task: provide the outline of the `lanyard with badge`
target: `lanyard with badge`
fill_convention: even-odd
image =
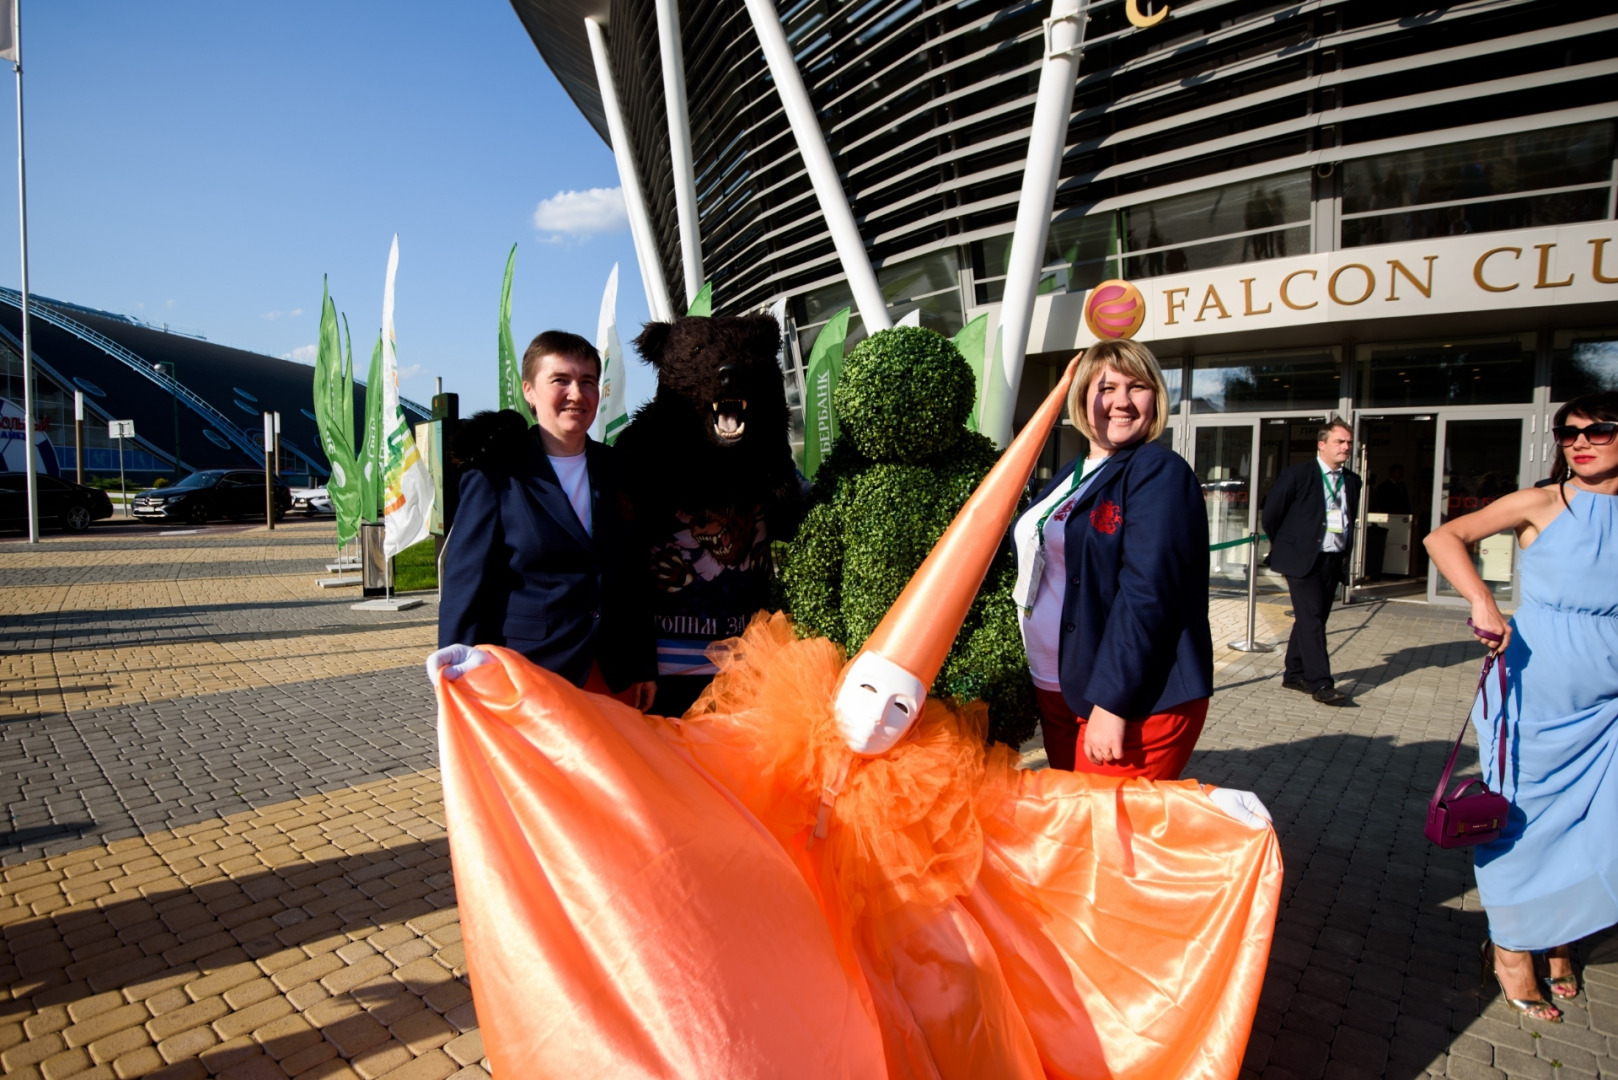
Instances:
[[[1334,489],[1332,485],[1330,474],[1322,467],[1321,472],[1324,488],[1328,495],[1328,503],[1326,517],[1326,529],[1329,534],[1342,534],[1345,530],[1345,516],[1342,496],[1345,479],[1340,472]]]
[[[1025,616],[1031,614],[1033,600],[1041,581],[1046,563],[1045,528],[1052,515],[1070,500],[1087,478],[1086,461],[1075,466],[1069,487],[1061,496],[1051,503],[1035,525],[1036,544],[1026,567],[1020,567],[1017,581],[1014,588],[1013,597]],[[1104,460],[1087,474],[1093,476]]]

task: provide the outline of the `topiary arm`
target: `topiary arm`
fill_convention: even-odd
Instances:
[[[812,505],[799,525],[795,538],[785,546],[785,557],[780,564],[781,582],[788,611],[800,636],[821,636],[846,646],[846,636],[841,611],[844,547],[842,524],[832,502],[824,501]]]

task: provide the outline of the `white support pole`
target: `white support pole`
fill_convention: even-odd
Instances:
[[[892,327],[892,322],[839,176],[828,149],[814,109],[772,0],[746,0],[747,8],[836,249],[859,314],[868,334]]]
[[[698,217],[682,44],[677,0],[656,0],[656,8],[673,175],[687,305],[695,299],[705,281]]]
[[[1009,442],[1016,398],[1026,354],[1035,298],[1044,258],[1053,203],[1071,115],[1072,102],[1089,0],[1053,0],[1051,16],[1045,23],[1045,54],[1036,100],[1026,164],[1010,251],[1001,312],[1001,362],[992,366],[981,431],[1003,447]]]
[[[14,67],[16,84],[19,196],[21,340],[25,423],[24,428],[24,449],[28,534],[28,543],[39,543],[38,488],[35,454],[36,423],[29,309],[29,267],[27,229],[23,88],[20,41],[20,1],[13,0],[11,38],[15,58]]]
[[[613,150],[652,320],[669,322],[674,316],[663,275],[651,222],[640,183],[609,60],[604,32],[599,22],[591,16],[585,22]]]

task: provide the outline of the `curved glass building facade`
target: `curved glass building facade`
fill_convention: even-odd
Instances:
[[[1412,15],[1408,4],[1374,1],[1156,3],[1104,0],[1090,5],[1035,300],[1019,415],[1051,385],[1058,362],[1094,340],[1082,314],[1088,290],[1107,278],[1134,283],[1148,311],[1137,336],[1161,356],[1177,401],[1168,440],[1203,476],[1216,539],[1246,533],[1278,469],[1313,452],[1313,426],[1330,413],[1350,419],[1372,498],[1358,577],[1363,589],[1442,600],[1454,594],[1426,565],[1419,541],[1427,529],[1548,471],[1547,419],[1558,403],[1589,389],[1618,388],[1618,249],[1614,125],[1618,115],[1618,12],[1569,0],[1472,0]],[[921,323],[950,335],[979,313],[998,321],[1052,5],[981,0],[777,0],[775,7],[892,318],[920,309]],[[735,0],[512,0],[543,57],[605,138],[609,128],[582,21],[601,23],[628,145],[615,148],[641,181],[657,267],[675,309],[684,310],[685,288],[658,11],[667,2],[680,30],[703,270],[720,313],[755,309],[786,297],[799,365],[824,321],[854,296],[745,4]],[[1516,590],[1513,546],[1484,542],[1478,566],[1508,603]],[[1070,430],[1051,448],[1051,464],[1077,448]]]

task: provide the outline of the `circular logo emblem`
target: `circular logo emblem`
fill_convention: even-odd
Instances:
[[[1096,337],[1105,340],[1131,339],[1144,323],[1146,308],[1144,297],[1135,285],[1120,279],[1112,279],[1101,283],[1092,290],[1085,304],[1085,317],[1087,326]]]

